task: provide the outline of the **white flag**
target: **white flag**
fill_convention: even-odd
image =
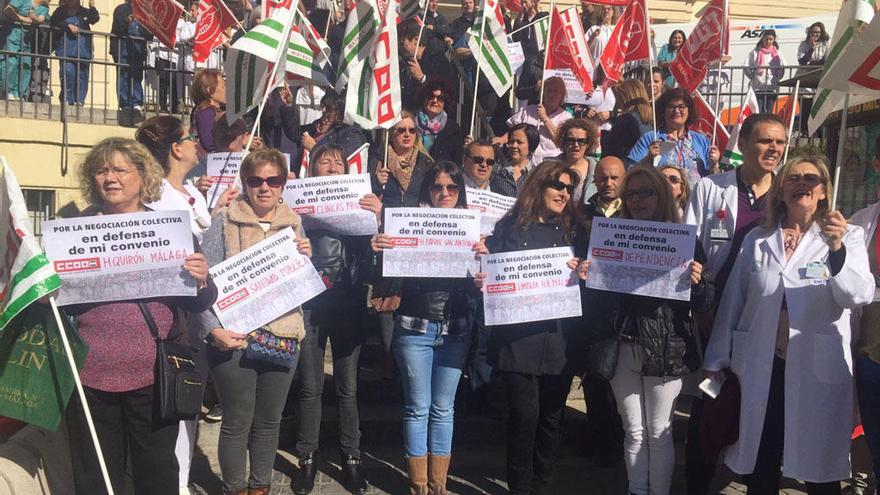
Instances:
[[[720,163],[723,169],[729,169],[739,167],[743,162],[743,157],[738,147],[738,142],[740,130],[743,123],[750,115],[759,112],[759,105],[755,93],[750,87],[744,104],[741,108],[739,117],[737,123],[731,132],[728,144],[721,158]]]

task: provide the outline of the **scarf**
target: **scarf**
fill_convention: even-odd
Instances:
[[[766,71],[766,67],[770,67],[769,66],[772,60],[778,57],[778,52],[775,46],[771,46],[770,48],[766,48],[762,47],[758,50],[757,59],[757,64],[758,68],[756,72],[757,76],[763,76]]]
[[[433,118],[429,117],[422,109],[417,114],[416,122],[422,142],[426,150],[430,151],[438,135],[445,127],[447,123],[447,115],[445,111],[442,111]]]
[[[299,239],[302,235],[301,219],[284,202],[276,205],[273,218],[269,230],[264,232],[251,206],[242,196],[233,201],[225,211],[224,239],[226,256],[231,257],[286,228],[291,227]],[[305,336],[305,329],[302,309],[298,307],[265,325],[265,328],[278,337],[301,339]]]
[[[416,164],[418,155],[418,150],[414,148],[406,158],[400,158],[392,148],[388,154],[388,167],[389,171],[399,183],[404,192],[408,189],[413,170]]]

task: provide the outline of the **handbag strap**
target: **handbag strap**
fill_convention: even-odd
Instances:
[[[156,324],[145,302],[139,301],[138,304],[140,310],[143,315],[148,327],[154,338],[157,343],[162,341],[159,335],[159,332]]]

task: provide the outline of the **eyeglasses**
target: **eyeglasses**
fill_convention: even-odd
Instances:
[[[278,176],[272,176],[265,178],[254,176],[249,176],[246,180],[247,186],[251,188],[257,188],[261,187],[264,182],[271,188],[279,188],[283,186],[285,181],[284,177]]]
[[[823,179],[817,174],[813,174],[809,173],[807,174],[791,174],[785,177],[785,182],[792,184],[798,184],[803,180],[806,184],[812,187],[822,183]]]
[[[675,175],[664,175],[667,181],[671,184],[675,185],[679,184],[683,182],[681,178],[679,176]]]
[[[94,174],[94,178],[105,178],[112,173],[118,180],[126,176],[135,171],[135,169],[128,169],[115,167],[113,168],[105,168],[97,170]]]
[[[649,188],[646,188],[637,190],[627,191],[623,194],[624,200],[631,201],[637,198],[641,200],[649,198],[655,195],[655,191]]]
[[[817,30],[815,31],[811,31],[810,35],[811,34],[816,34],[821,35],[822,33],[822,31]]]
[[[445,190],[449,195],[457,195],[460,191],[460,186],[456,184],[435,184],[430,185],[430,192],[434,194],[439,194]]]
[[[189,134],[182,137],[177,140],[176,139],[176,144],[181,144],[186,141],[190,141],[195,142],[198,137],[198,134],[194,131],[193,131],[189,133]]]
[[[667,111],[677,112],[684,112],[688,110],[688,106],[685,104],[679,104],[677,105],[671,105],[667,107]]]
[[[407,133],[412,134],[416,134],[417,130],[415,127],[396,127],[394,130],[396,134],[402,134]]]
[[[572,145],[576,144],[582,147],[589,145],[589,140],[585,138],[581,138],[563,137],[563,143],[568,145]]]
[[[481,166],[485,163],[486,166],[491,167],[495,165],[495,160],[491,158],[487,158],[480,156],[468,156],[469,160],[471,160],[476,166]]]
[[[569,195],[572,195],[575,189],[575,186],[571,184],[567,184],[558,180],[550,181],[545,184],[545,187],[553,189],[557,191],[563,191],[563,190],[567,191]]]

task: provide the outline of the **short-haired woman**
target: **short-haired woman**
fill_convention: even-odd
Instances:
[[[403,278],[400,307],[397,311],[392,346],[399,367],[404,399],[404,454],[406,458],[411,494],[445,494],[447,473],[451,457],[455,398],[457,388],[470,347],[470,311],[468,295],[476,292],[472,280],[464,278]],[[461,167],[451,162],[443,161],[434,164],[427,170],[418,201],[423,208],[467,208],[464,177]],[[372,237],[372,248],[378,253],[394,247],[388,234],[379,234]]]
[[[558,158],[568,167],[572,168],[578,175],[580,181],[576,186],[571,200],[576,203],[583,202],[596,192],[595,187],[592,180],[597,159],[593,156],[599,140],[599,131],[595,123],[590,120],[578,118],[566,120],[559,128],[556,139],[556,144],[563,152]]]
[[[824,156],[804,156],[791,159],[775,176],[768,197],[768,213],[764,224],[746,235],[725,288],[705,353],[704,368],[708,375],[720,381],[726,368],[737,377],[741,388],[738,441],[725,450],[724,461],[731,470],[743,475],[749,493],[766,494],[778,492],[782,476],[806,481],[808,495],[841,494],[840,480],[850,477],[851,434],[854,427],[851,310],[872,301],[875,289],[862,228],[848,224],[840,212],[828,209],[834,191]]]
[[[160,495],[178,492],[178,463],[174,453],[180,422],[159,419],[154,401],[154,374],[156,343],[138,304],[145,303],[163,339],[186,341],[185,335],[179,330],[178,319],[181,310],[200,311],[209,308],[216,296],[216,290],[208,282],[208,266],[202,253],[197,252],[185,258],[183,269],[196,280],[200,288],[194,297],[155,297],[143,299],[79,304],[65,307],[65,311],[76,318],[79,334],[88,345],[89,351],[80,374],[114,491],[121,493],[126,483],[126,459],[130,459],[135,493]],[[163,178],[163,170],[147,149],[133,139],[107,138],[95,145],[86,156],[79,173],[82,196],[91,205],[83,212],[83,216],[126,214],[150,211],[146,205],[159,199]],[[97,487],[103,487],[101,471],[77,395],[66,412],[76,494],[94,493]]]
[[[207,355],[223,411],[218,452],[224,494],[267,495],[270,490],[282,412],[298,359],[300,343],[305,335],[302,309],[297,307],[258,329],[225,329],[211,309],[199,314],[203,336],[210,344]],[[241,164],[240,175],[244,190],[242,195],[215,214],[211,228],[204,235],[204,248],[209,264],[215,265],[268,238],[290,227],[296,235],[298,252],[311,257],[311,244],[303,234],[300,217],[285,204],[281,197],[288,173],[285,157],[277,150],[267,149],[250,153]],[[270,353],[246,353],[244,349],[250,345],[272,346],[277,341],[277,347],[296,350],[286,362],[265,360]]]
[[[540,137],[538,130],[533,124],[521,123],[512,127],[508,134],[508,140],[505,146],[506,156],[506,165],[498,169],[490,178],[490,189],[496,193],[511,197],[517,197],[524,186],[527,175],[532,165],[531,160],[538,146]]]

